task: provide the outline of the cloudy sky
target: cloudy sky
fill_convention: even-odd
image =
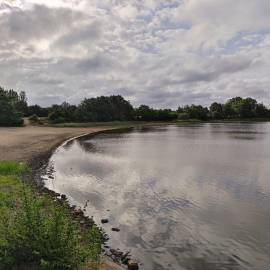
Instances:
[[[102,95],[121,94],[135,105],[145,103],[155,107],[174,107],[188,103],[203,104],[207,105],[214,101],[223,101],[232,96],[251,96],[270,106],[270,0],[86,0],[0,0],[0,86],[26,91],[30,102],[45,105],[66,101],[77,104],[82,98]]]

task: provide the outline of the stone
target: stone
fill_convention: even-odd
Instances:
[[[101,219],[101,223],[104,224],[109,222],[109,220],[107,219]]]
[[[119,232],[121,230],[118,228],[112,228],[112,231]]]
[[[132,260],[129,260],[128,263],[128,269],[131,270],[138,270],[139,268],[138,263]]]
[[[62,201],[63,200],[67,200],[67,196],[63,194],[61,196]]]

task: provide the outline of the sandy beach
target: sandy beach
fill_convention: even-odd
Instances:
[[[49,152],[64,141],[70,138],[86,134],[94,133],[103,130],[110,129],[109,127],[77,128],[61,128],[49,127],[29,126],[24,127],[7,128],[1,127],[0,130],[0,160],[8,160],[25,161],[30,162]]]

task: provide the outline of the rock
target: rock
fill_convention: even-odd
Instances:
[[[113,249],[110,249],[110,252],[115,256],[121,258],[121,257],[123,254],[123,252]]]
[[[62,201],[63,200],[67,200],[67,196],[63,194],[61,196]]]
[[[112,231],[119,232],[121,230],[118,228],[112,228]]]
[[[138,270],[139,268],[138,263],[132,260],[129,260],[128,263],[128,269],[131,270]]]
[[[104,224],[109,222],[109,220],[107,219],[101,219],[101,223]]]
[[[124,265],[128,265],[128,261],[130,260],[130,252],[127,252],[121,256],[121,260]]]

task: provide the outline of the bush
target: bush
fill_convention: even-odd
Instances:
[[[68,121],[64,118],[62,117],[58,117],[60,118],[57,118],[51,121],[53,124],[64,123]]]
[[[178,115],[178,119],[181,120],[188,120],[189,119],[189,115],[186,113],[179,113]]]
[[[23,164],[18,164],[11,162],[0,162],[0,265],[0,269],[28,269],[27,267],[35,269],[65,270],[78,269],[81,265],[90,260],[93,269],[97,269],[101,250],[101,234],[94,224],[90,230],[82,229],[78,220],[73,218],[66,203],[57,202],[53,200],[47,195],[37,195],[31,188],[26,186],[19,181],[18,177],[25,168]]]
[[[37,115],[35,113],[33,116],[32,114],[29,118],[29,121],[34,123],[39,121],[39,119]]]

